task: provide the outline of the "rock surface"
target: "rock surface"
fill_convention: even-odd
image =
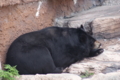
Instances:
[[[120,26],[120,15],[117,16],[117,15],[113,16],[99,18],[96,18],[92,23],[93,29],[93,33],[96,35],[93,35],[97,38],[104,38],[102,39],[107,38],[108,39],[109,38],[113,38],[119,36],[120,36],[120,32],[119,34],[120,29],[119,24]]]
[[[82,61],[72,65],[68,68],[67,67],[66,72],[73,73],[74,74],[81,75],[81,74],[86,72],[87,71],[92,73],[96,73],[94,74],[99,73],[104,73],[115,72],[120,70],[120,54],[118,52],[104,51],[104,53],[96,57],[92,58],[86,59]]]
[[[120,0],[104,0],[106,1],[102,4],[105,5],[120,5]]]
[[[120,80],[120,72],[115,72],[113,73],[104,74],[100,73],[95,75],[91,78],[86,80]]]
[[[75,15],[71,18],[57,19],[55,25],[58,25],[62,27],[64,26],[67,27],[72,27],[77,28],[75,27],[80,27],[81,23],[82,24],[85,26],[87,26],[92,27],[94,35],[94,37],[99,38],[111,38],[115,37],[120,36],[119,29],[120,31],[120,26],[119,28],[120,22],[120,8],[119,10],[120,5],[115,6],[115,5],[113,6],[104,6],[91,9],[80,13]],[[89,25],[85,25],[86,22]]]
[[[16,79],[19,80],[80,80],[82,79],[78,76],[73,74],[68,74],[62,73],[64,74],[54,74],[40,75],[36,74],[38,75],[22,75],[18,78]]]

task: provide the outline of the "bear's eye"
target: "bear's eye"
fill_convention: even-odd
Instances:
[[[94,44],[96,40],[92,38],[90,41],[90,45],[93,49],[95,45],[96,44]]]
[[[86,43],[87,41],[87,36],[85,35],[80,35],[79,41],[81,42],[79,43]]]

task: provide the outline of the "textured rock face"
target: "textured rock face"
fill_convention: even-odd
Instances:
[[[97,18],[92,22],[93,30],[93,31],[95,35],[93,35],[97,38],[112,38],[120,36],[120,32],[119,34],[120,29],[119,24],[120,26],[120,16],[116,16],[118,15],[114,16],[111,16],[107,17]]]
[[[120,30],[119,24],[120,26],[120,19],[119,8],[120,6],[118,5],[116,6],[105,6],[99,7],[86,11],[82,12],[79,14],[74,15],[74,17],[66,19],[60,19],[56,20],[56,24],[54,25],[58,25],[62,27],[64,26],[69,27],[80,27],[81,23],[82,24],[86,27],[86,26],[91,27],[92,27],[94,35],[94,37],[99,38],[111,38],[115,37],[120,36],[119,30]],[[84,24],[87,23],[86,25]]]
[[[106,1],[102,4],[105,5],[119,5],[120,4],[120,0],[104,0]]]
[[[120,72],[115,72],[117,73],[109,73],[105,75],[105,74],[100,73],[95,75],[90,79],[87,80],[120,80]]]

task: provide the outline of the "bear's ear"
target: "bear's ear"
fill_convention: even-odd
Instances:
[[[85,31],[84,27],[83,26],[82,24],[80,27],[81,30]]]
[[[93,27],[89,26],[89,24],[85,23],[83,27],[83,25],[80,26],[80,29],[87,33],[87,34],[92,35],[93,35],[92,28]]]

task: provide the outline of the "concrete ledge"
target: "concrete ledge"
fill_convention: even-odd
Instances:
[[[64,73],[62,74],[49,74],[43,75],[39,74],[33,75],[20,75],[22,76],[15,78],[18,80],[81,80],[81,77],[78,76],[73,74]]]

